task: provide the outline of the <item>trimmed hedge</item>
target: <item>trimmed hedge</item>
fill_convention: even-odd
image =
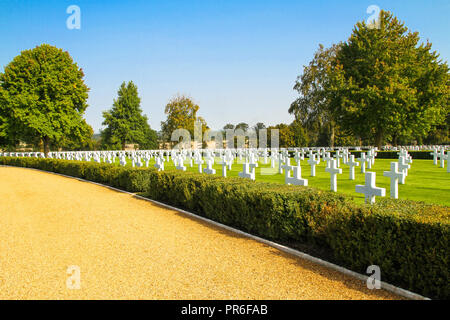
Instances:
[[[238,178],[225,178],[189,172],[167,171],[159,172],[152,168],[128,168],[98,163],[50,159],[0,157],[0,164],[36,168],[90,180],[133,192],[141,192],[147,197],[185,209],[219,222],[268,239],[320,248],[333,256],[334,261],[359,273],[366,274],[366,267],[374,264],[381,267],[382,280],[432,298],[450,299],[449,280],[449,257],[450,207],[425,204],[420,202],[382,199],[372,206],[355,204],[350,197],[308,187],[289,186],[262,182],[256,182]]]

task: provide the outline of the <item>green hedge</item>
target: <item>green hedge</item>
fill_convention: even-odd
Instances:
[[[350,197],[308,187],[288,186],[270,183],[256,182],[238,178],[225,178],[189,172],[171,171],[159,172],[152,168],[126,168],[107,164],[49,159],[0,157],[0,164],[36,168],[90,180],[134,192],[143,192],[147,197],[185,209],[219,222],[268,239],[319,248],[333,257],[333,261],[364,275],[367,267],[373,264],[381,266],[382,280],[429,297],[446,299],[450,298],[448,249],[450,228],[450,208],[418,202],[382,199],[372,206],[355,204]]]

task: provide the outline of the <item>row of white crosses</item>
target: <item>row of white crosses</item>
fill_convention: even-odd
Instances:
[[[442,146],[441,146],[437,148],[433,148],[433,152],[429,154],[433,155],[433,164],[436,165],[438,164],[437,161],[439,158],[439,167],[444,169],[445,165],[445,161],[447,161],[447,172],[450,173],[450,151],[446,151],[446,147]]]
[[[285,184],[308,186],[308,180],[301,177],[301,170],[300,161],[305,159],[305,152],[309,152],[309,163],[311,167],[311,176],[315,177],[315,168],[320,162],[320,157],[327,162],[326,170],[330,175],[330,187],[331,191],[337,191],[337,175],[343,172],[339,167],[341,158],[343,163],[349,166],[349,180],[355,180],[354,168],[360,164],[354,159],[354,155],[349,155],[348,149],[336,150],[335,160],[325,148],[314,149],[318,153],[314,153],[313,149],[304,148],[294,150],[296,166],[291,165],[287,149],[271,150],[271,168],[275,167],[275,161],[279,162],[279,173],[285,172]],[[243,171],[239,173],[240,177],[255,180],[255,169],[258,165],[259,155],[267,162],[268,153],[266,148],[262,150],[237,149],[217,150],[222,160],[222,176],[226,177],[226,170],[230,170],[234,159],[246,157],[243,166]],[[206,168],[202,170],[203,161],[202,156],[202,150],[186,150],[180,151],[172,150],[166,151],[167,161],[171,157],[177,169],[185,171],[184,161],[189,157],[192,168],[192,158],[198,164],[200,173],[215,174],[213,167],[215,151],[205,150]],[[391,198],[398,198],[398,182],[403,184],[412,160],[406,150],[400,149],[398,163],[391,163],[391,170],[383,173],[391,179]],[[91,157],[98,163],[103,156],[105,162],[113,163],[117,153],[118,153],[120,165],[126,165],[126,152],[105,152],[82,152],[55,154],[56,158],[72,159],[90,161]],[[143,166],[141,156],[148,168],[150,158],[155,157],[155,169],[164,170],[164,150],[154,151],[129,152],[133,166]],[[356,186],[356,192],[364,193],[367,201],[373,202],[375,196],[384,196],[384,190],[375,186],[375,173],[367,172],[365,178],[366,184]],[[365,163],[370,169],[374,162],[377,150],[371,149],[366,154],[362,152],[360,157],[361,165],[361,172],[365,173]],[[38,152],[32,156],[42,156]],[[293,170],[293,176],[290,175]]]
[[[294,185],[307,186],[308,184],[308,180],[301,177],[301,170],[300,161],[297,161],[297,165],[295,166],[291,166],[290,162],[290,158],[286,158],[286,162],[282,167],[282,168],[285,172],[285,184],[290,185]],[[291,171],[293,171],[293,175],[291,178]]]
[[[390,197],[398,200],[398,183],[405,184],[405,179],[408,174],[408,169],[410,169],[410,163],[412,163],[412,158],[405,149],[401,149],[399,155],[398,162],[391,162],[390,167],[390,171],[384,171],[383,176],[390,178]],[[375,196],[380,196],[384,197],[386,192],[385,188],[380,188],[375,186],[376,172],[365,172],[365,185],[356,185],[355,189],[357,193],[363,193],[365,196],[365,201],[371,203],[371,204],[375,202]]]

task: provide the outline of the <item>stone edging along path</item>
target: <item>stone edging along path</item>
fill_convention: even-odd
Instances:
[[[147,201],[169,209],[174,210],[183,214],[223,229],[260,242],[284,252],[301,258],[316,264],[330,268],[344,274],[365,282],[368,278],[368,276],[350,270],[329,262],[323,260],[302,252],[256,236],[250,234],[201,216],[195,214],[166,204],[158,201],[143,197],[133,193],[95,182],[76,177],[66,175],[58,173],[32,168],[22,168],[25,169],[29,169],[47,173],[51,173],[60,176],[94,184],[100,186],[119,192],[131,195],[139,199]],[[381,288],[406,298],[417,300],[429,300],[429,299],[420,295],[392,285],[385,282],[381,281]],[[14,166],[7,166],[1,165],[0,167],[10,167],[17,168]]]

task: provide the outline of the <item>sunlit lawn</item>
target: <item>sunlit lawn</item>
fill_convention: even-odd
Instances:
[[[422,201],[450,206],[450,173],[447,173],[447,168],[440,168],[434,165],[432,160],[413,160],[404,185],[399,183],[399,198]],[[354,200],[359,203],[364,202],[364,195],[355,192],[355,184],[364,184],[364,174],[361,173],[360,167],[355,167],[355,180],[349,180],[349,167],[341,162],[340,168],[344,172],[338,176],[338,191],[353,196]],[[323,160],[316,168],[316,177],[310,177],[310,167],[306,159],[301,161],[302,173],[302,178],[308,179],[308,185],[325,190],[330,190],[330,174],[325,171],[325,163]],[[285,174],[278,174],[278,164],[275,165],[275,169],[269,170],[270,166],[270,158],[267,164],[263,164],[263,160],[261,157],[258,169],[256,167],[256,181],[263,181],[284,184]],[[374,165],[371,170],[366,167],[366,171],[372,171],[377,173],[376,178],[376,186],[386,188],[386,196],[389,197],[390,191],[390,182],[389,178],[383,176],[383,171],[390,171],[390,161],[396,161],[393,159],[376,159]],[[227,171],[227,177],[238,177],[238,173],[242,171],[242,164],[235,161],[232,166],[232,170]],[[218,176],[222,176],[222,167],[220,163],[220,159],[216,157],[214,168]],[[190,167],[188,159],[185,163],[187,171],[198,172],[198,166],[193,161],[193,167]],[[172,170],[176,170],[172,161],[165,161],[164,166],[166,171]],[[153,167],[155,163],[153,158],[148,165]],[[291,158],[291,165],[295,165],[295,160]],[[129,158],[127,166],[131,166],[131,161]],[[265,168],[264,174],[261,174],[261,168]],[[205,162],[201,168],[206,168]],[[117,165],[119,161],[116,157]]]

